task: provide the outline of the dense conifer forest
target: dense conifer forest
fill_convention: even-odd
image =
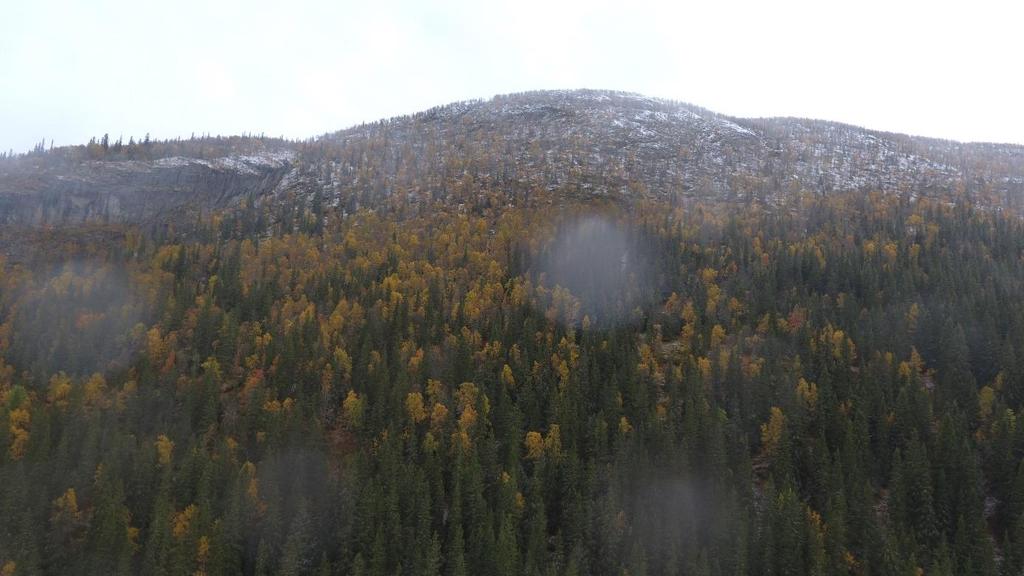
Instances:
[[[557,191],[507,206],[478,191],[463,202],[383,203],[349,212],[297,195],[210,214],[179,228],[99,225],[36,232],[39,251],[0,267],[0,574],[498,574],[1018,574],[1024,567],[1024,428],[1019,422],[1024,393],[1024,224],[1018,216],[973,205],[879,194],[792,195],[783,205],[563,199]],[[615,265],[587,247],[600,237]]]

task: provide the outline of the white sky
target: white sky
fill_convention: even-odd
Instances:
[[[588,87],[624,90],[689,102],[735,116],[803,116],[848,122],[872,128],[954,139],[1024,143],[1024,30],[1024,4],[1016,0],[908,1],[897,0],[731,1],[573,0],[309,1],[211,0],[0,0],[0,149],[23,151],[45,137],[58,145],[81,143],[101,134],[162,138],[195,134],[262,133],[301,138],[453,101],[535,89]]]

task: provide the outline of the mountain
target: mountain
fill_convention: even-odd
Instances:
[[[197,210],[213,210],[237,204],[248,198],[271,198],[286,192],[315,195],[351,210],[400,197],[416,202],[447,199],[456,180],[475,190],[497,190],[509,201],[523,201],[536,191],[626,199],[639,195],[659,198],[775,202],[800,190],[820,194],[857,190],[951,198],[965,196],[993,206],[1019,208],[1024,200],[1024,146],[1001,144],[969,144],[879,132],[831,122],[787,118],[747,119],[727,117],[695,106],[620,92],[580,90],[532,92],[452,104],[414,114],[366,124],[299,143],[257,138],[235,138],[104,146],[94,143],[0,161],[0,222],[47,224],[71,222],[150,222]]]
[[[410,176],[451,174],[452,168],[466,170],[485,187],[566,189],[598,194],[625,195],[638,188],[660,197],[683,196],[730,199],[755,197],[768,201],[786,193],[804,190],[820,193],[855,190],[938,195],[962,190],[998,201],[1017,202],[1024,185],[1024,146],[967,144],[878,132],[830,122],[794,119],[744,119],[728,117],[689,105],[625,93],[582,90],[538,92],[496,97],[490,100],[452,104],[410,116],[346,130],[323,139],[337,148],[332,167],[342,188],[359,183],[348,178],[362,170],[375,169],[390,183],[408,188]],[[468,159],[466,151],[477,151]]]
[[[460,103],[297,142],[247,136],[136,143],[100,141],[0,160],[0,576],[27,574],[630,575],[998,575],[1024,573],[1024,225],[1020,209],[1021,147],[935,141],[807,120],[730,118],[691,106],[620,93],[580,91],[531,93]]]

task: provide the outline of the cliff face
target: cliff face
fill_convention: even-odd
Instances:
[[[291,167],[292,154],[279,152],[257,156],[229,156],[212,160],[180,157],[170,157],[152,161],[90,161],[75,163],[18,162],[0,171],[0,224],[31,225],[134,222],[143,223],[191,209],[212,209],[226,207],[249,195],[263,195],[272,192]]]

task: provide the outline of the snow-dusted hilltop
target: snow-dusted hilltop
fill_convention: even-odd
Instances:
[[[852,190],[876,190],[913,195],[924,194],[964,193],[996,202],[1016,204],[1024,192],[1024,147],[1011,145],[969,144],[877,132],[837,123],[797,119],[735,119],[690,105],[621,92],[580,90],[534,92],[502,96],[484,101],[461,102],[328,135],[324,139],[339,149],[333,172],[343,184],[369,165],[379,163],[389,181],[402,182],[403,167],[445,174],[457,163],[484,185],[568,190],[602,194],[628,194],[640,191],[656,195],[768,201],[781,195],[802,191],[821,193]],[[374,150],[371,157],[359,150]]]
[[[108,147],[95,144],[0,160],[0,224],[160,220],[167,215],[229,207],[246,198],[315,197],[346,210],[388,202],[463,202],[477,194],[497,194],[503,202],[527,201],[538,192],[575,197],[597,196],[627,199],[640,195],[671,200],[688,198],[769,203],[798,192],[880,191],[911,196],[966,197],[995,206],[1024,207],[1024,146],[969,144],[876,132],[842,124],[802,119],[735,119],[690,105],[619,92],[580,90],[533,92],[451,104],[407,116],[361,125],[302,143],[256,138],[207,139]]]

